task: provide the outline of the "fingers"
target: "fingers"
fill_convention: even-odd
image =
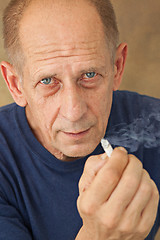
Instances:
[[[118,223],[119,219],[120,220],[123,213],[127,207],[133,199],[139,187],[142,177],[142,163],[135,157],[131,155],[129,155],[129,162],[123,173],[122,177],[121,177],[120,181],[112,194],[108,200],[104,205],[102,209],[102,211],[106,211],[111,215],[107,215],[109,219],[114,218],[115,215]]]
[[[149,233],[154,223],[156,218],[158,205],[159,201],[159,193],[157,188],[154,182],[151,179],[152,191],[151,198],[149,200],[141,215],[141,219],[140,222],[138,226],[138,232],[142,233],[146,233],[145,234],[146,237]],[[148,231],[145,230],[147,229]]]
[[[112,155],[108,160],[106,164],[101,168],[89,189],[91,194],[94,196],[98,205],[103,203],[107,201],[107,200],[110,196],[119,182],[125,168],[128,163],[128,156],[126,151],[121,148],[118,148],[113,151]]]
[[[85,201],[85,209],[89,209],[86,211],[91,212],[102,204],[107,201],[107,200],[110,196],[116,187],[119,182],[124,170],[128,163],[128,156],[127,152],[123,149],[122,148],[118,148],[113,151],[112,155],[107,161],[104,165],[105,166],[101,167],[99,171],[95,172],[94,170],[94,174],[96,173],[96,177],[92,177],[92,183],[88,188],[83,194],[83,197],[81,197],[81,202]],[[86,169],[84,175],[88,174],[87,173],[87,170]],[[83,184],[81,181],[81,189]],[[93,173],[89,175],[93,175]],[[83,180],[84,182],[84,177]]]
[[[91,240],[95,235],[97,239],[107,239],[108,236],[113,239],[145,239],[149,233],[154,223],[156,217],[159,199],[159,196],[157,188],[147,172],[143,168],[141,163],[134,155],[128,155],[126,151],[122,148],[115,148],[111,157],[104,160],[103,161],[102,156],[95,156],[88,159],[85,166],[84,172],[80,181],[80,195],[77,201],[78,210],[83,220],[83,224],[88,234],[92,233]]]
[[[148,173],[144,170],[143,169],[142,179],[139,188],[136,193],[131,203],[128,207],[128,212],[130,212],[130,215],[134,214],[138,216],[136,217],[140,217],[142,212],[145,208],[149,201],[151,197],[152,191],[152,182]]]
[[[120,222],[119,228],[123,233],[127,228],[129,232],[133,232],[136,228],[136,232],[137,236],[140,235],[144,235],[144,239],[149,233],[154,223],[156,217],[159,198],[158,196],[159,196],[157,188],[155,184],[150,178],[149,174],[143,169],[142,176],[142,178],[138,189],[134,197],[130,203],[125,210]]]
[[[79,191],[80,193],[86,190],[90,185],[100,169],[104,166],[108,158],[106,155],[107,154],[100,154],[102,155],[94,156],[89,157],[87,161],[86,162],[83,173],[79,182]]]
[[[130,231],[133,231],[133,229],[136,229],[141,220],[141,215],[143,211],[146,207],[151,197],[152,191],[152,187],[151,180],[148,173],[144,170],[142,170],[142,177],[139,185],[136,192],[135,192],[131,202],[130,203],[125,210],[123,216],[122,220],[120,224],[120,228],[123,232],[124,229],[130,229]]]

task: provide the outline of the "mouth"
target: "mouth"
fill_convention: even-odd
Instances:
[[[63,134],[67,137],[77,140],[78,140],[84,137],[89,133],[90,129],[89,127],[89,129],[76,132],[67,132],[63,131]]]

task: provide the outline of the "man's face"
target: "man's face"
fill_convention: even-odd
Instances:
[[[27,103],[26,112],[29,123],[35,135],[42,144],[54,155],[58,158],[67,161],[71,158],[84,156],[92,152],[96,147],[105,133],[106,128],[112,101],[112,94],[114,86],[114,73],[110,55],[100,19],[94,8],[84,1],[74,1],[69,5],[64,1],[51,4],[49,0],[47,7],[40,3],[33,3],[26,12],[21,22],[20,33],[20,37],[25,55],[26,59],[26,63],[24,68],[23,89],[23,93]]]

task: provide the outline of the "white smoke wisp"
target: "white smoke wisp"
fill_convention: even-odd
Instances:
[[[142,117],[135,119],[132,123],[128,124],[128,125],[124,123],[114,126],[114,128],[108,130],[107,135],[108,140],[114,145],[117,146],[122,146],[129,149],[132,152],[136,152],[140,145],[142,145],[146,148],[149,148],[160,147],[160,113],[153,113],[148,116]]]

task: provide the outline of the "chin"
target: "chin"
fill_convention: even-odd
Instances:
[[[94,146],[80,146],[76,147],[71,147],[71,149],[67,149],[67,151],[64,150],[63,153],[64,155],[72,158],[81,158],[86,156],[93,152],[96,147],[97,146],[92,147]]]

